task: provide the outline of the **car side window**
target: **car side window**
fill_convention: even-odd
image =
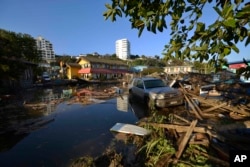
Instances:
[[[138,80],[137,83],[137,87],[143,89],[143,81],[142,80]]]
[[[135,79],[133,82],[133,86],[137,86],[137,81],[139,80]]]

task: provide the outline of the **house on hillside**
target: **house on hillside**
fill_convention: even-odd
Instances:
[[[244,61],[237,61],[228,63],[229,67],[228,65],[228,70],[229,70],[234,73],[236,74],[238,72],[236,71],[242,68],[247,68],[247,66],[250,66],[250,60],[246,60]],[[250,83],[250,78],[245,77],[243,73],[240,77],[240,79],[242,82],[246,82]]]
[[[87,57],[80,57],[77,62],[77,63],[81,65],[81,69],[77,72],[81,75],[81,79],[88,80],[104,80],[109,79],[107,80],[115,79],[119,79],[123,77],[125,73],[129,72],[128,71],[128,67],[127,65],[124,61],[118,60],[108,59],[97,57],[89,57],[85,56]]]
[[[185,66],[179,65],[181,66],[170,66],[164,67],[164,72],[169,75],[176,75],[180,73],[185,73],[192,72],[193,70],[193,66],[189,65],[183,65]]]
[[[148,66],[144,65],[139,65],[137,66],[131,67],[131,71],[137,73],[144,71],[143,70],[148,68]]]

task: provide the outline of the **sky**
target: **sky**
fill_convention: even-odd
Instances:
[[[170,31],[166,29],[163,33],[159,32],[156,34],[144,30],[142,35],[138,37],[138,29],[131,29],[131,25],[128,18],[120,18],[118,17],[116,22],[112,22],[104,19],[103,14],[106,10],[105,3],[110,3],[112,0],[0,0],[0,28],[6,30],[15,32],[28,34],[35,38],[41,36],[52,43],[56,55],[66,55],[77,56],[80,54],[91,54],[96,52],[102,55],[115,53],[115,40],[126,38],[130,41],[131,47],[131,54],[136,55],[154,56],[157,55],[161,57],[164,47],[170,39]],[[227,57],[228,61],[241,61],[243,57],[250,60],[250,44],[247,48],[242,44],[238,45],[240,50],[239,54],[232,52],[230,56]],[[211,14],[211,9],[207,9],[209,14],[204,16],[204,20],[208,23],[213,17]]]

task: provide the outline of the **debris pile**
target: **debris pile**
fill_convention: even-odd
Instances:
[[[219,164],[219,166],[229,166],[229,150],[250,150],[250,144],[249,138],[250,134],[250,109],[247,103],[243,104],[239,100],[233,104],[233,99],[228,100],[228,99],[221,97],[219,98],[206,96],[202,97],[192,90],[186,90],[180,82],[179,84],[186,102],[184,111],[176,111],[173,113],[169,113],[168,117],[171,118],[170,121],[162,122],[140,121],[139,125],[145,127],[161,128],[165,129],[166,138],[171,139],[174,144],[176,152],[170,155],[167,162],[160,159],[153,165],[161,166],[165,166],[170,163],[174,163],[183,162],[183,160],[191,146],[192,148],[192,155],[203,156],[207,162],[211,162],[213,164]],[[196,149],[198,148],[204,148],[202,149]]]

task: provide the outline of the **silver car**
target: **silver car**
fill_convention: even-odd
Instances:
[[[184,100],[182,92],[179,90],[168,86],[162,79],[156,78],[150,78],[147,77],[143,78],[134,78],[129,86],[129,94],[139,98],[145,102],[147,105],[148,103],[153,101],[155,106],[155,107],[162,108],[179,105],[183,104]]]

